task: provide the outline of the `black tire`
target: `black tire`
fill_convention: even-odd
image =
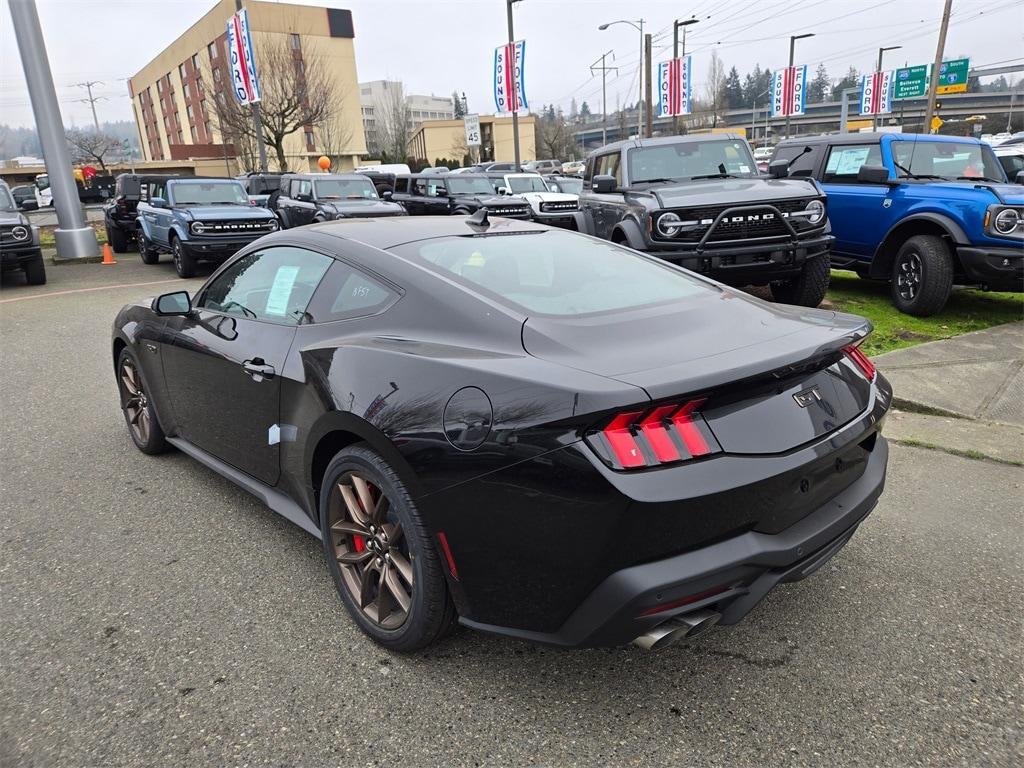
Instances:
[[[470,211],[460,208],[452,211],[449,215],[456,216],[466,216],[470,215]]]
[[[434,543],[424,527],[410,494],[394,469],[375,452],[363,444],[346,447],[336,455],[326,469],[320,493],[320,513],[322,537],[328,566],[343,604],[357,625],[378,644],[394,651],[409,652],[419,650],[437,641],[451,630],[454,624],[455,610],[448,592],[441,561]],[[387,521],[401,526],[413,575],[412,592],[408,610],[401,625],[393,628],[386,628],[369,616],[347,585],[337,558],[337,547],[343,545],[348,535],[331,531],[331,525],[345,512],[336,506],[344,503],[336,492],[339,482],[351,477],[354,472],[377,487],[388,498]]]
[[[126,234],[123,230],[116,226],[111,228],[109,224],[106,227],[106,238],[112,249],[115,253],[122,254],[127,252],[128,248],[128,238]]]
[[[150,390],[136,358],[126,346],[118,356],[117,369],[117,378],[121,407],[130,436],[138,449],[144,453],[154,455],[168,450],[168,444],[157,417],[152,401],[149,397]],[[130,366],[134,376],[125,370]],[[141,392],[141,403],[137,402]],[[133,385],[137,391],[132,391]]]
[[[806,260],[800,273],[795,277],[785,280],[771,282],[770,286],[773,299],[777,302],[807,307],[817,307],[825,297],[830,281],[830,256],[826,253]]]
[[[26,281],[29,285],[45,285],[47,278],[46,279],[45,263],[41,254],[35,259],[24,264],[24,270]]]
[[[918,235],[908,239],[900,248],[893,262],[890,289],[892,303],[902,312],[915,316],[924,317],[936,314],[943,309],[951,294],[954,274],[953,257],[948,245],[941,237],[933,235]]]
[[[145,235],[143,229],[137,229],[136,240],[138,251],[143,264],[152,265],[159,263],[159,253],[149,242]]]
[[[196,260],[184,245],[180,239],[176,237],[172,237],[171,244],[172,256],[175,269],[179,277],[185,279],[194,277],[196,273]]]

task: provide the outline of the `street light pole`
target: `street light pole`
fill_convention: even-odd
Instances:
[[[679,36],[678,31],[681,26],[683,28],[682,49],[682,57],[685,57],[685,49],[686,27],[699,22],[699,19],[693,18],[682,20],[677,20],[673,22],[673,59],[680,58],[679,41]],[[678,115],[673,115],[672,129],[674,134],[679,134],[679,119]]]
[[[638,30],[640,34],[640,58],[638,66],[641,73],[639,77],[639,88],[637,124],[637,137],[643,136],[643,106],[645,102],[645,93],[643,72],[645,57],[645,37],[643,32],[645,20],[641,18],[636,22],[625,20],[619,20],[603,24],[598,27],[599,31],[603,31],[615,24],[627,24]],[[647,75],[649,81],[650,78],[650,70],[648,66]]]
[[[944,9],[940,27],[936,53],[929,80],[925,117],[924,132],[932,132],[931,124],[934,112],[934,104],[940,72],[951,11],[952,0],[945,0]]]
[[[755,132],[756,106],[757,101],[760,97],[770,93],[771,89],[769,88],[755,96],[752,100],[751,132],[751,140],[753,140]],[[767,145],[767,104],[766,106],[766,114],[765,127],[764,140]]]
[[[514,43],[512,4],[520,0],[506,0],[507,12],[508,41],[511,61],[509,66],[511,87],[510,102],[512,109],[513,141],[514,147],[514,159],[516,171],[520,170],[520,144],[518,122],[518,90],[516,68],[516,53]]]
[[[651,71],[652,73],[652,34],[645,34],[645,57],[646,89],[644,102],[646,111],[646,137],[650,138],[653,134],[652,84]]]
[[[882,69],[883,56],[884,52],[894,50],[900,49],[903,47],[898,45],[896,46],[880,47],[878,50],[878,55],[876,72],[881,73]],[[878,125],[878,114],[876,113],[872,115],[872,125],[873,129],[877,129]]]
[[[789,69],[791,70],[794,65],[794,59],[795,41],[799,39],[809,38],[814,36],[814,33],[803,33],[805,34],[795,35],[790,37],[789,57]],[[789,139],[790,135],[791,115],[787,113],[785,117],[785,138]]]
[[[254,102],[250,104],[252,115],[256,142],[259,155],[260,167],[261,173],[266,173],[268,169],[267,157],[262,128],[262,121],[261,110],[259,102]],[[242,0],[235,0],[236,12],[243,9]]]

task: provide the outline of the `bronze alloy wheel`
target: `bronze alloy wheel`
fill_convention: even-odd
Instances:
[[[131,358],[127,356],[122,360],[120,372],[120,379],[122,387],[122,407],[129,425],[137,442],[144,445],[149,442],[152,426],[147,397],[140,374]]]
[[[341,476],[332,489],[328,508],[331,539],[331,550],[338,563],[343,583],[352,598],[368,619],[383,629],[393,630],[402,626],[408,617],[413,595],[414,577],[408,545],[398,518],[391,512],[389,499],[375,484],[354,470]]]

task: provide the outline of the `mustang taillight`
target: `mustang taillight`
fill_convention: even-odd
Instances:
[[[858,367],[869,381],[873,381],[876,374],[876,368],[869,358],[860,350],[858,346],[850,345],[843,349],[844,354]]]
[[[602,430],[589,434],[587,440],[602,456],[617,469],[635,469],[675,463],[719,452],[721,449],[699,411],[704,398],[685,402],[659,405],[651,409],[622,412],[613,417]]]

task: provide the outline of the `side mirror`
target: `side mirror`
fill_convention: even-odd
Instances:
[[[610,193],[615,192],[617,184],[615,177],[610,175],[598,175],[593,178],[591,187],[593,192],[598,193]]]
[[[22,210],[29,211],[33,210],[37,210],[39,206],[36,200],[24,200],[21,205]]]
[[[165,209],[169,207],[167,200],[159,197],[155,197],[150,199],[150,205],[155,208],[161,208]]]
[[[159,315],[165,316],[186,315],[190,313],[192,308],[190,298],[187,291],[177,291],[158,296],[153,302],[152,309]]]
[[[497,194],[503,196],[508,194],[508,190],[506,186],[501,186],[497,188]]]
[[[862,165],[859,169],[857,175],[857,181],[862,183],[873,184],[887,184],[889,181],[889,170],[883,166]]]
[[[393,198],[393,192],[390,190],[385,190],[381,195],[382,199],[389,201]]]
[[[770,162],[768,166],[768,175],[772,178],[784,178],[788,175],[789,161],[783,159],[779,159]]]

